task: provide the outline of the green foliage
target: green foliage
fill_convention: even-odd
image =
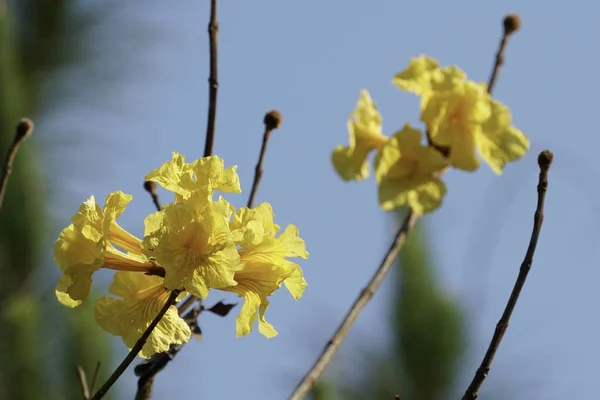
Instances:
[[[43,242],[48,240],[45,215],[45,191],[40,178],[41,162],[35,152],[35,134],[22,146],[16,159],[0,216],[0,332],[0,399],[36,399],[49,398],[49,393],[60,393],[59,398],[80,398],[81,390],[75,371],[76,365],[83,365],[91,379],[96,363],[100,361],[107,368],[108,339],[98,328],[89,309],[76,310],[60,329],[61,337],[49,337],[45,324],[56,324],[61,318],[57,309],[33,294],[34,278],[42,265],[51,260],[41,260]],[[74,1],[21,0],[10,5],[0,3],[0,156],[3,160],[13,139],[15,126],[23,116],[34,117],[42,112],[39,99],[42,86],[57,68],[68,62],[78,62],[82,60],[74,49],[72,35],[67,35],[68,13]],[[54,364],[64,370],[57,374],[50,366]],[[60,362],[48,360],[48,354],[54,354]],[[62,378],[59,383],[51,382],[56,374]]]
[[[447,393],[456,378],[457,361],[464,348],[463,316],[457,303],[446,294],[435,278],[434,269],[429,257],[430,251],[425,244],[421,231],[417,228],[409,237],[407,244],[400,255],[400,273],[396,275],[396,293],[393,312],[394,348],[396,356],[404,367],[406,374],[402,390],[407,398],[418,400],[434,400]]]

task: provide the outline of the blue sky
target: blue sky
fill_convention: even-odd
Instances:
[[[285,398],[312,362],[380,260],[391,239],[390,216],[378,209],[375,182],[343,183],[334,173],[329,161],[332,148],[347,141],[346,121],[363,87],[369,90],[383,116],[384,129],[389,135],[408,121],[418,126],[418,99],[393,87],[390,79],[415,55],[428,54],[444,64],[458,64],[472,79],[487,81],[500,35],[502,17],[509,12],[520,13],[524,26],[510,41],[494,95],[512,109],[514,124],[530,136],[532,152],[497,178],[485,165],[475,174],[452,172],[447,175],[448,193],[443,208],[426,218],[440,275],[447,290],[463,301],[471,319],[473,352],[482,355],[505,303],[528,243],[536,199],[537,153],[547,147],[554,152],[544,226],[531,273],[487,382],[497,385],[517,383],[528,390],[516,394],[514,399],[592,399],[597,391],[594,379],[600,350],[598,317],[598,203],[597,128],[600,52],[597,47],[599,6],[592,2],[480,2],[316,1],[290,2],[257,0],[252,2],[221,2],[219,12],[219,100],[215,151],[228,165],[237,164],[245,194],[227,197],[238,206],[246,201],[260,145],[263,113],[275,107],[281,111],[284,125],[271,138],[258,200],[272,203],[278,224],[296,223],[307,243],[311,258],[301,263],[310,286],[299,303],[283,292],[274,296],[268,317],[281,334],[270,341],[257,333],[236,340],[234,319],[202,315],[203,342],[190,344],[156,380],[155,399],[192,395],[196,398],[257,400]],[[208,2],[186,0],[168,4],[155,1],[139,5],[114,3],[105,20],[94,28],[88,48],[95,56],[85,69],[70,69],[48,88],[46,102],[55,104],[53,88],[67,88],[66,97],[39,119],[37,126],[46,162],[59,177],[60,189],[54,188],[54,235],[65,225],[80,203],[91,194],[101,199],[114,189],[133,194],[135,199],[121,219],[124,227],[141,236],[144,217],[154,209],[142,186],[143,176],[179,151],[191,160],[202,155],[206,121],[208,62]],[[353,347],[385,338],[387,285],[374,299],[356,325],[330,374],[342,373]],[[118,386],[124,398],[131,398],[136,383],[130,371]],[[475,371],[480,356],[476,356],[464,368]],[[115,350],[122,356],[126,349],[115,339]],[[229,298],[216,293],[208,301]]]

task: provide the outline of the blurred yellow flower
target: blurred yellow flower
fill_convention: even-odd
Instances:
[[[407,68],[396,75],[393,82],[397,87],[421,96],[421,120],[426,124],[431,141],[436,145],[447,149],[451,164],[460,170],[473,171],[479,167],[480,163],[476,156],[476,150],[490,166],[495,173],[500,174],[507,163],[523,157],[529,149],[529,141],[521,131],[511,125],[511,114],[508,108],[490,96],[485,84],[467,80],[467,76],[459,67],[451,66],[440,68],[436,60],[426,56],[420,56],[411,60]]]
[[[141,240],[123,229],[116,221],[133,197],[118,191],[108,195],[103,208],[98,205],[92,196],[80,206],[78,213],[72,217],[72,223],[63,230],[54,244],[54,260],[63,273],[56,288],[56,296],[63,305],[70,307],[75,307],[83,303],[88,297],[94,272],[101,268],[126,271],[150,272],[158,266],[155,262],[147,259],[141,252]]]
[[[349,140],[349,146],[337,146],[332,153],[332,162],[335,169],[339,176],[345,181],[354,180],[363,180],[369,175],[369,169],[367,158],[370,152],[381,147],[386,142],[387,137],[382,134],[382,129],[381,116],[376,107],[367,90],[362,90],[355,109],[348,120]]]
[[[446,192],[446,186],[437,175],[447,166],[447,162],[439,151],[431,147],[421,145],[422,136],[420,131],[413,128],[407,124],[403,129],[394,134],[390,139],[380,150],[375,160],[375,171],[376,179],[379,184],[379,201],[382,208],[389,211],[405,205],[411,207],[415,213],[422,214],[430,212],[439,207]]]
[[[196,192],[202,192],[211,200],[214,191],[217,190],[224,192],[241,193],[239,178],[236,171],[238,166],[225,168],[223,160],[217,156],[204,157],[186,164],[184,156],[176,152],[172,152],[172,161],[167,161],[163,165],[146,176],[144,180],[153,181],[161,185],[165,189],[175,193],[178,202]]]
[[[182,202],[169,204],[160,211],[147,217],[146,222],[146,235],[142,243],[143,252],[147,257],[155,259],[165,270],[165,286],[170,290],[183,289],[200,298],[206,298],[210,288],[220,288],[235,285],[234,273],[242,267],[228,223],[232,212],[231,206],[223,200],[215,201],[207,200],[204,193],[200,191],[192,193]]]
[[[250,333],[254,324],[258,318],[259,332],[269,338],[276,336],[277,332],[271,324],[266,321],[265,313],[269,305],[268,297],[280,288],[282,281],[296,301],[301,297],[307,284],[299,266],[286,259],[293,257],[308,258],[305,243],[299,236],[298,228],[294,225],[288,225],[284,232],[276,238],[280,227],[272,221],[274,216],[271,206],[267,203],[263,203],[252,209],[245,207],[237,210],[230,225],[239,248],[240,259],[244,266],[242,270],[236,272],[234,278],[238,285],[220,289],[233,292],[244,298],[244,304],[237,318],[236,328],[238,337],[246,335]]]
[[[126,346],[131,349],[163,307],[168,299],[171,292],[165,289],[163,279],[159,277],[132,272],[117,272],[114,277],[114,281],[109,287],[109,293],[121,298],[101,297],[97,302],[95,308],[95,318],[101,328],[114,335],[121,336]],[[168,351],[170,344],[181,344],[187,342],[191,335],[190,329],[185,321],[179,316],[176,306],[171,306],[150,335],[138,356],[148,358],[158,352]]]

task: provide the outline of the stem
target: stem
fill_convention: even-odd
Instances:
[[[9,178],[13,169],[13,163],[20,146],[23,142],[33,131],[33,124],[31,120],[25,118],[20,121],[15,130],[15,134],[13,142],[7,153],[0,182],[0,209],[3,203]]]
[[[300,400],[305,398],[317,381],[322,372],[335,355],[346,336],[360,314],[373,296],[378,290],[392,266],[399,252],[405,243],[408,234],[416,222],[418,218],[417,214],[410,210],[403,222],[393,242],[378,268],[366,286],[361,292],[347,313],[339,327],[330,339],[313,365],[297,386],[289,398],[289,400]]]
[[[209,98],[208,115],[204,156],[205,157],[212,155],[214,147],[215,125],[217,104],[218,84],[217,33],[218,35],[217,6],[217,0],[211,0],[211,4],[210,21],[208,26],[210,53]]]
[[[501,317],[498,323],[485,355],[471,383],[461,400],[473,400],[477,399],[479,390],[489,373],[491,364],[508,327],[510,318],[515,307],[532,265],[533,259],[542,225],[544,216],[543,212],[548,183],[548,171],[554,157],[550,151],[546,150],[538,156],[538,162],[540,169],[539,179],[537,188],[538,196],[536,210],[534,216],[534,222],[529,245],[511,294]]]
[[[176,301],[177,298],[180,293],[180,290],[173,290],[171,293],[167,301],[158,314],[146,329],[142,335],[137,341],[124,359],[98,391],[94,395],[91,400],[98,400],[102,398],[114,384],[134,360],[145,344],[149,336],[169,309]]]
[[[261,148],[258,161],[255,168],[255,173],[253,182],[247,205],[248,208],[252,208],[254,204],[256,194],[258,190],[259,183],[262,177],[263,171],[263,167],[264,159],[268,143],[272,130],[265,127]]]

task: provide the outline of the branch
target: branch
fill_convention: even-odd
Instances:
[[[545,149],[538,157],[538,163],[540,170],[539,179],[537,188],[538,196],[536,211],[535,210],[533,228],[528,248],[512,291],[507,304],[499,321],[485,355],[471,383],[461,400],[475,400],[478,396],[478,392],[489,372],[491,364],[508,327],[510,318],[515,307],[533,262],[533,258],[541,229],[544,216],[544,204],[548,183],[548,171],[553,159],[553,154],[549,151]]]
[[[506,46],[508,42],[508,38],[520,28],[521,24],[520,17],[516,14],[508,14],[503,21],[503,35],[500,42],[496,55],[495,59],[495,63],[488,83],[488,92],[491,94],[494,88],[500,68],[504,63],[504,53]]]
[[[399,252],[405,243],[408,234],[416,222],[418,217],[411,209],[403,222],[393,242],[378,268],[367,285],[361,292],[349,310],[338,328],[326,345],[314,364],[297,386],[289,398],[289,400],[299,400],[303,399],[307,396],[314,385],[325,368],[335,355],[344,339],[362,311],[379,288],[392,266]]]
[[[212,155],[214,147],[215,125],[217,104],[218,82],[217,36],[218,32],[217,9],[217,0],[211,0],[211,6],[210,21],[208,26],[210,53],[209,97],[209,101],[207,127],[204,154],[204,158]]]
[[[169,309],[175,303],[180,291],[175,289],[171,293],[166,303],[157,315],[134,345],[125,358],[98,391],[94,395],[91,400],[98,400],[102,398],[114,384],[133,361],[138,354],[142,349],[151,333]]]
[[[164,352],[153,355],[151,359],[139,365],[135,368],[134,373],[139,376],[138,383],[138,388],[136,393],[135,400],[146,400],[151,398],[153,387],[153,383],[156,375],[164,369],[170,361],[174,359],[178,352],[183,348],[184,344],[172,344],[169,350]],[[205,309],[201,305],[200,308],[194,308],[182,317],[188,324],[193,332],[199,330],[196,322],[199,314]]]
[[[77,374],[79,379],[82,391],[83,398],[86,400],[90,400],[90,390],[88,386],[86,374],[82,366],[78,365],[76,369]]]
[[[279,127],[281,123],[281,114],[276,110],[272,110],[266,114],[264,118],[265,130],[263,136],[262,144],[257,164],[255,168],[255,173],[253,182],[247,205],[248,208],[253,208],[255,197],[258,189],[259,183],[263,173],[263,164],[268,142],[271,132]]]
[[[11,175],[13,167],[13,163],[20,146],[26,138],[32,134],[34,126],[32,121],[24,117],[18,124],[15,130],[15,134],[13,142],[8,151],[6,157],[3,169],[3,171],[0,183],[0,209],[2,206],[3,202],[9,177]]]
[[[155,206],[157,210],[157,211],[161,211],[162,208],[160,202],[157,192],[157,186],[155,182],[151,181],[145,181],[144,184],[144,188],[150,195]]]

